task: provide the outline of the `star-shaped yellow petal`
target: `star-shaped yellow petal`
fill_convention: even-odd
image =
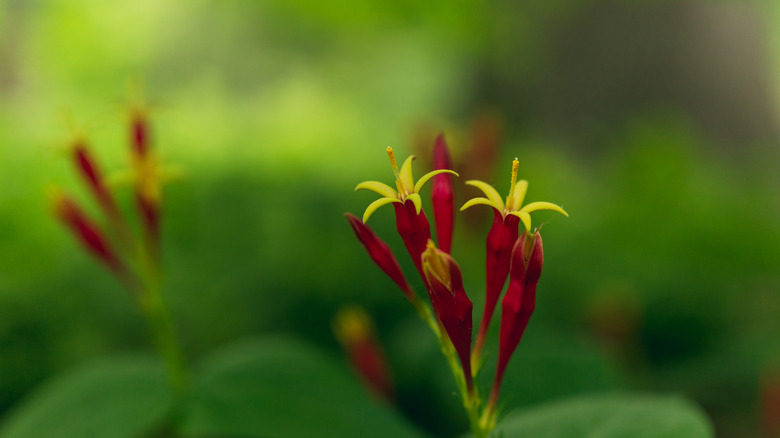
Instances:
[[[455,171],[444,169],[436,170],[423,175],[415,184],[412,171],[412,161],[416,158],[410,155],[404,162],[399,171],[392,148],[388,147],[386,150],[390,159],[396,179],[396,184],[397,190],[386,184],[376,181],[368,181],[359,183],[354,190],[360,190],[362,189],[374,191],[383,197],[371,203],[366,209],[363,216],[363,223],[367,222],[368,218],[381,206],[392,203],[403,203],[407,200],[411,200],[415,206],[418,215],[422,208],[422,202],[419,193],[423,186],[434,176],[443,173],[450,173],[459,176]]]
[[[473,186],[481,190],[486,196],[474,198],[466,202],[461,208],[462,211],[475,205],[487,205],[494,208],[504,216],[511,215],[517,216],[523,223],[527,231],[531,232],[531,218],[530,213],[539,210],[552,210],[561,213],[568,218],[568,213],[561,207],[553,203],[540,201],[530,203],[524,206],[522,204],[527,193],[528,183],[525,179],[516,182],[517,172],[519,166],[519,162],[516,158],[513,162],[512,175],[509,194],[505,203],[497,190],[490,185],[482,181],[476,180],[467,181],[466,184]]]

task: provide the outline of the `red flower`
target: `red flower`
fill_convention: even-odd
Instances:
[[[474,198],[465,203],[461,210],[480,204],[487,205],[494,209],[494,222],[489,232],[486,244],[486,299],[484,311],[474,350],[475,360],[479,358],[494,310],[504,286],[509,269],[510,257],[510,250],[517,240],[519,220],[523,223],[527,232],[531,231],[531,220],[530,213],[539,210],[554,210],[568,217],[568,214],[558,205],[547,202],[533,202],[523,206],[528,184],[526,180],[517,181],[519,162],[516,158],[513,162],[510,189],[505,203],[495,188],[484,182],[473,179],[465,183],[476,187],[483,191],[486,197]]]
[[[339,311],[334,320],[333,327],[337,338],[348,355],[351,363],[362,379],[367,388],[380,397],[390,401],[394,400],[394,388],[387,361],[383,349],[376,336],[374,327],[368,314],[360,307],[354,306],[345,308]]]
[[[387,274],[391,279],[404,293],[409,300],[413,303],[417,301],[417,297],[411,289],[401,270],[398,262],[388,245],[384,242],[366,225],[357,217],[347,212],[345,215],[353,231],[360,242],[364,247],[375,264]]]
[[[86,249],[102,263],[115,273],[120,275],[124,274],[125,270],[116,253],[108,241],[100,228],[93,222],[88,217],[78,206],[74,201],[59,191],[54,191],[51,195],[54,212],[56,217],[64,223],[72,232],[76,238]]]
[[[433,242],[429,240],[425,251],[422,256],[423,269],[429,286],[429,293],[434,311],[448,335],[460,360],[468,393],[472,395],[473,385],[470,356],[472,333],[472,304],[465,292],[460,269],[454,259],[448,254],[436,248]]]
[[[366,209],[363,216],[364,224],[373,212],[381,206],[392,203],[395,209],[396,217],[396,226],[413,261],[421,276],[425,278],[422,268],[420,258],[426,247],[426,243],[430,238],[430,225],[423,211],[419,192],[428,180],[441,173],[449,173],[457,175],[454,171],[446,169],[435,170],[426,174],[415,183],[412,172],[412,161],[415,157],[411,156],[406,159],[399,170],[392,148],[386,148],[394,172],[397,191],[391,187],[383,183],[375,181],[370,181],[359,183],[355,190],[364,189],[371,190],[381,195],[381,198],[371,203]]]
[[[537,230],[533,235],[524,231],[513,248],[510,273],[510,282],[505,296],[502,302],[502,310],[499,340],[499,350],[497,366],[493,389],[491,395],[491,403],[494,403],[493,398],[497,399],[501,382],[508,362],[519,343],[535,308],[536,294],[537,285],[540,278],[543,262],[543,248],[541,236]]]

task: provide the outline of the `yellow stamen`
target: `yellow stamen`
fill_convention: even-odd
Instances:
[[[392,147],[389,146],[385,149],[390,159],[396,181],[396,185],[398,190],[399,195],[403,198],[405,191],[401,182],[400,174],[394,154]]]
[[[512,172],[511,177],[510,190],[509,194],[506,199],[506,210],[510,211],[515,209],[512,203],[512,200],[514,193],[518,171],[519,166],[519,162],[516,156],[512,163]]]

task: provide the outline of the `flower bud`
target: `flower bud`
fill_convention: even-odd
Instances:
[[[497,367],[491,399],[497,398],[502,378],[509,360],[519,343],[535,308],[536,289],[541,273],[543,261],[543,249],[541,237],[537,230],[533,235],[524,230],[513,248],[510,271],[510,282],[502,304],[502,311],[499,338],[499,351]]]
[[[453,176],[449,174],[444,173],[433,176],[432,199],[432,203],[438,241],[440,249],[449,254],[451,250],[455,214],[454,199],[454,191]],[[445,169],[452,169],[452,162],[448,148],[445,140],[443,134],[439,134],[436,139],[433,152],[433,162],[434,170]]]
[[[362,379],[367,388],[378,396],[387,400],[394,400],[394,389],[387,362],[384,352],[376,337],[374,327],[368,314],[361,307],[353,306],[341,309],[337,314],[333,322],[333,328],[337,338],[347,354],[351,363]]]
[[[81,245],[101,262],[117,274],[123,273],[124,269],[116,254],[100,228],[90,220],[86,214],[82,211],[74,201],[59,191],[55,190],[51,192],[51,197],[55,216],[67,226],[72,232]]]
[[[388,245],[384,242],[359,218],[349,213],[344,214],[356,236],[374,262],[403,292],[409,300],[413,303],[417,301],[417,297],[411,289],[401,270],[398,262]]]
[[[470,394],[473,387],[470,357],[472,330],[472,303],[467,296],[464,290],[460,268],[450,255],[436,248],[433,242],[429,240],[425,251],[422,256],[423,270],[429,286],[429,295],[435,312],[451,341],[461,363],[467,388]]]

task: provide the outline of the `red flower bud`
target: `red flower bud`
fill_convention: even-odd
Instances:
[[[333,322],[333,327],[337,338],[348,355],[351,363],[362,379],[367,388],[381,398],[391,401],[394,399],[394,389],[387,362],[383,349],[376,336],[374,327],[368,314],[361,307],[350,307],[340,310]]]
[[[510,272],[510,282],[505,296],[502,302],[502,312],[499,339],[499,351],[497,367],[491,399],[497,399],[502,378],[509,360],[519,343],[535,308],[536,294],[536,289],[541,273],[543,262],[543,251],[542,240],[538,231],[533,234],[524,231],[513,248]]]
[[[472,304],[465,292],[460,269],[454,259],[448,254],[436,248],[433,242],[429,240],[425,251],[422,256],[423,270],[429,286],[428,290],[434,311],[441,322],[455,349],[461,363],[468,391],[471,393],[473,386],[470,357],[472,333]]]
[[[149,127],[145,115],[142,110],[133,110],[131,114],[130,133],[130,139],[134,154],[140,157],[146,156],[149,149]]]
[[[480,354],[498,301],[505,284],[509,272],[512,249],[518,237],[519,217],[512,215],[503,216],[499,211],[494,209],[494,221],[486,239],[486,294],[485,305],[481,322],[474,349],[475,354]]]
[[[760,396],[759,405],[762,426],[765,437],[775,437],[780,436],[780,372],[775,371],[774,373],[767,374],[760,383]]]
[[[78,172],[84,180],[101,208],[111,221],[116,221],[119,217],[119,212],[114,200],[106,186],[101,172],[85,144],[79,141],[72,148],[74,164],[76,165]]]
[[[451,174],[442,173],[433,177],[432,200],[433,209],[439,246],[441,250],[449,254],[451,250],[455,214],[454,199],[454,189],[453,178]],[[436,139],[433,152],[433,162],[434,170],[445,169],[452,169],[452,162],[448,148],[445,140],[443,134],[439,134]]]
[[[73,233],[76,238],[89,252],[110,269],[118,274],[124,273],[124,269],[116,254],[107,240],[104,234],[97,225],[93,223],[74,201],[59,192],[53,193],[53,204],[55,216],[65,224]]]
[[[345,215],[353,231],[360,242],[364,247],[375,264],[400,288],[411,302],[415,302],[417,298],[411,289],[401,270],[398,262],[388,245],[384,242],[359,218],[347,212]]]

